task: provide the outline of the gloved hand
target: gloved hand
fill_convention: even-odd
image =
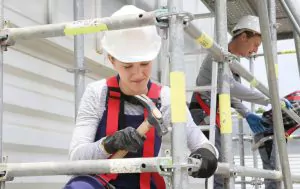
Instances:
[[[288,108],[286,109],[291,109],[292,107],[292,105],[290,101],[285,98],[282,98],[281,100],[281,104],[282,106]]]
[[[132,127],[127,127],[124,129],[120,130],[116,132],[112,135],[111,136],[107,136],[102,142],[102,144],[104,148],[108,153],[112,154],[118,151],[119,150],[125,150],[129,152],[137,152],[137,150],[142,148],[143,147],[143,143],[145,139]]]
[[[266,131],[267,127],[269,127],[268,123],[267,123],[259,116],[253,113],[250,112],[246,114],[246,117],[245,117],[253,133],[260,133]]]
[[[200,159],[202,160],[201,166],[198,171],[192,172],[192,174],[191,176],[195,178],[208,178],[213,175],[217,168],[218,162],[215,154],[214,154],[209,150],[205,148],[200,148],[198,149],[192,153],[191,153],[190,157]]]

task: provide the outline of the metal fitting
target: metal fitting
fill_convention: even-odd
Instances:
[[[66,70],[71,73],[85,73],[83,74],[91,72],[89,69],[84,68],[67,68]]]
[[[185,12],[168,12],[168,9],[163,8],[155,11],[156,13],[156,21],[157,19],[156,25],[160,28],[165,28],[169,27],[169,19],[174,16],[183,20],[183,24],[185,25],[194,19],[194,18],[193,14],[183,11]]]

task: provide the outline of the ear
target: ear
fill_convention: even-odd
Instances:
[[[112,56],[108,54],[107,57],[108,59],[115,68],[115,61],[113,60],[115,60],[113,56],[112,58]]]

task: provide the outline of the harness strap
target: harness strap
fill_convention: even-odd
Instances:
[[[196,99],[200,106],[202,108],[206,115],[210,116],[210,108],[202,99],[199,93],[195,93],[196,95],[195,94]],[[216,114],[216,123],[219,128],[220,128],[220,117],[218,111]]]
[[[120,104],[121,100],[120,99],[121,95],[120,90],[114,90],[116,91],[109,90],[112,88],[119,89],[119,84],[116,76],[111,78],[107,79],[107,85],[109,91],[107,101],[107,112],[106,135],[111,135],[118,130],[118,125],[120,108]],[[151,175],[158,189],[165,189],[165,185],[164,180],[158,173],[140,173],[140,189],[150,189]],[[154,145],[155,141],[155,131],[154,127],[150,127],[152,128],[146,133],[146,140],[144,141],[143,152],[143,157],[155,157],[155,149]],[[151,83],[147,96],[152,99],[159,99],[160,96],[161,86]],[[108,182],[117,178],[118,174],[103,174],[97,175],[104,179]],[[144,108],[144,117],[146,118],[148,114],[147,110]],[[105,185],[101,179],[98,179],[101,183]]]

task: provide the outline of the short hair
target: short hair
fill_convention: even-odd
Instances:
[[[236,39],[237,37],[244,33],[246,33],[247,38],[251,38],[255,36],[261,36],[261,34],[251,31],[247,30],[245,30],[241,32],[240,28],[239,30],[234,31],[233,33],[233,37],[232,40]],[[234,35],[234,34],[238,33],[240,33],[238,35]]]

